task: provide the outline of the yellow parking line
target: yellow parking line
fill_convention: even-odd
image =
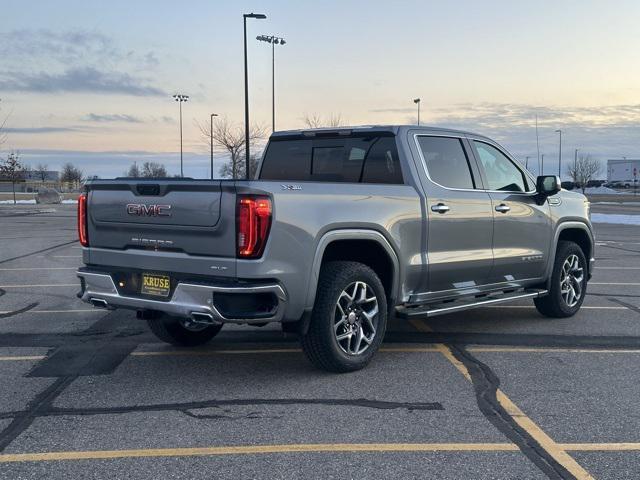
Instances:
[[[40,314],[63,313],[105,313],[104,309],[93,308],[89,309],[81,309],[59,310],[29,310],[22,312],[23,314],[27,313],[32,314]],[[0,311],[0,314],[4,314],[11,313],[11,311]]]
[[[0,268],[0,271],[20,271],[53,270],[77,270],[77,267],[36,267],[34,268]]]
[[[353,444],[338,443],[334,444],[291,444],[213,447],[146,449],[88,451],[71,451],[17,454],[0,454],[0,463],[46,461],[102,459],[153,457],[169,457],[257,454],[292,453],[335,452],[429,452],[444,451],[455,452],[476,451],[480,452],[511,451],[518,451],[516,444],[507,443],[387,443]]]
[[[559,446],[565,450],[576,451],[636,451],[640,450],[640,443],[578,443],[574,444],[559,444]]]
[[[0,288],[6,289],[7,288],[22,288],[45,287],[49,288],[54,287],[79,287],[79,283],[74,283],[72,284],[29,284],[23,285],[0,285]]]
[[[532,305],[531,306],[525,305],[487,305],[482,308],[506,309],[533,309],[536,307]],[[626,310],[628,307],[614,306],[581,306],[580,309],[609,310]]]
[[[30,356],[0,356],[0,361],[21,361],[36,360],[40,360],[46,358],[46,356],[42,355],[32,355]]]
[[[510,399],[501,389],[497,389],[497,400],[518,425],[526,431],[531,437],[537,441],[546,452],[573,475],[578,479],[582,480],[593,479],[590,474],[569,455],[554,441],[514,403]],[[442,344],[437,345],[444,357],[471,382],[471,377],[465,365],[457,359],[446,345]]]
[[[589,349],[559,348],[533,347],[468,347],[467,350],[471,352],[521,352],[544,353],[623,353],[640,353],[640,349],[595,349],[597,348]]]
[[[280,349],[238,349],[216,350],[177,350],[155,351],[133,351],[130,356],[144,357],[165,356],[207,356],[232,354],[267,354],[290,353],[302,353],[302,350],[298,348],[282,348]],[[385,353],[417,353],[440,352],[436,347],[382,347],[379,351]]]

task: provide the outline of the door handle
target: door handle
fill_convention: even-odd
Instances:
[[[450,209],[451,208],[443,203],[439,203],[431,206],[431,210],[434,212],[438,213],[443,214],[449,211]]]
[[[495,209],[498,212],[503,213],[507,213],[509,210],[510,212],[510,207],[507,205],[503,203],[501,204],[496,206]]]

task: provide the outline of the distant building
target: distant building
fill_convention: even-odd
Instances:
[[[15,187],[16,192],[34,192],[38,190],[38,188],[43,187],[59,189],[60,187],[60,175],[58,171],[50,171],[40,172],[32,170],[20,172],[20,179],[16,182]],[[12,192],[12,183],[7,179],[0,175],[0,192]]]
[[[634,182],[640,181],[640,159],[611,159],[607,161],[607,183],[618,183],[624,187],[634,187]]]

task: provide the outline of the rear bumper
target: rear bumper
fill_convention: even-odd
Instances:
[[[116,287],[111,275],[101,272],[93,272],[83,269],[77,272],[77,276],[81,279],[81,290],[78,296],[84,301],[103,308],[120,308],[136,310],[149,310],[162,312],[179,317],[190,318],[205,316],[218,323],[250,323],[277,322],[281,321],[287,304],[287,296],[282,286],[277,283],[265,284],[253,284],[239,283],[232,286],[228,284],[222,285],[179,282],[168,301],[155,300],[138,297],[121,295]],[[237,318],[231,315],[223,315],[216,305],[215,297],[216,293],[246,295],[272,294],[274,299],[274,306],[271,311],[245,315],[246,318]]]

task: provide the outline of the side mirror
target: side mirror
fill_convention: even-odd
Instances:
[[[538,204],[542,204],[546,199],[548,197],[557,194],[561,189],[561,181],[559,176],[551,175],[547,175],[543,176],[537,176],[536,187],[538,200]]]

